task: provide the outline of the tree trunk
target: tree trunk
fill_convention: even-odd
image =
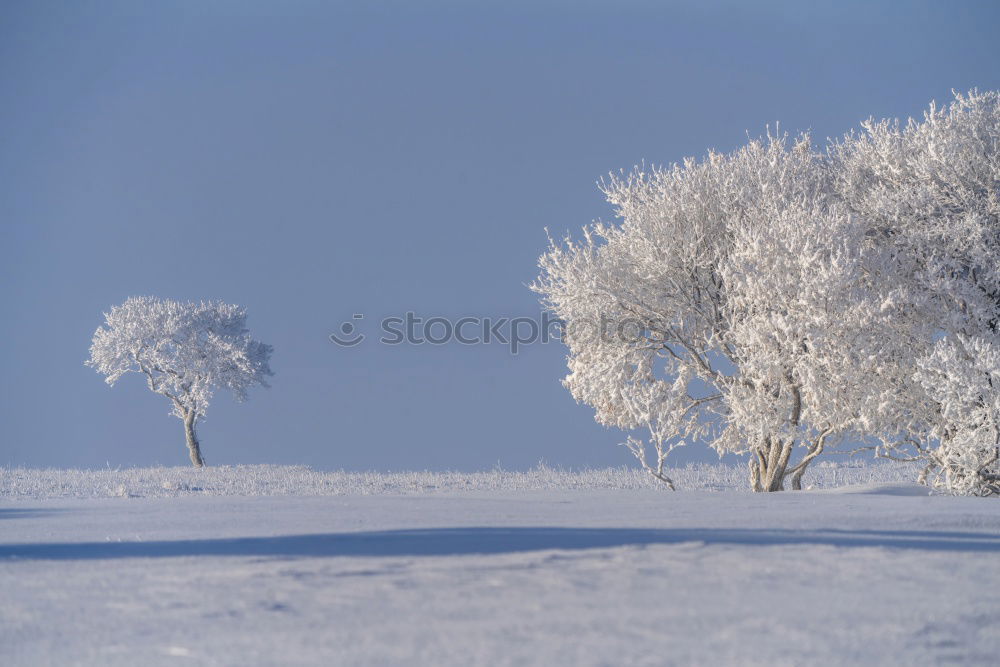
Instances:
[[[190,411],[185,414],[184,420],[187,448],[188,446],[191,462],[197,469],[204,465],[200,450],[200,445],[196,435],[195,428],[196,416],[194,411]]]
[[[801,485],[801,481],[807,467],[803,466],[793,473],[791,481],[793,490],[798,491],[802,489]]]
[[[750,480],[751,488],[753,492],[762,492],[761,477],[761,467],[756,452],[753,452],[752,457],[749,462]]]
[[[793,441],[783,442],[779,439],[765,438],[762,444],[753,451],[754,457],[750,462],[751,487],[754,492],[772,492],[784,490],[783,480],[792,449]]]

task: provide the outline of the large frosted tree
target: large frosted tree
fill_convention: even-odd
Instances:
[[[855,284],[862,240],[852,219],[832,200],[827,164],[804,137],[791,144],[782,137],[767,137],[729,155],[710,154],[703,160],[611,178],[602,189],[622,220],[620,225],[598,224],[585,229],[583,241],[554,242],[540,261],[541,275],[533,286],[547,306],[566,322],[569,374],[563,382],[577,400],[593,407],[600,423],[629,430],[645,428],[649,440],[631,436],[626,443],[643,467],[672,487],[663,466],[670,449],[694,441],[707,441],[719,452],[750,452],[751,486],[758,491],[781,491],[787,477],[797,489],[807,465],[853,426],[853,414],[840,412],[829,398],[848,387],[838,386],[824,349],[841,325],[837,316]]]
[[[105,313],[105,323],[94,334],[87,364],[106,376],[106,382],[111,386],[126,373],[135,372],[143,375],[150,390],[169,398],[173,413],[183,421],[187,446],[192,464],[200,468],[204,463],[196,433],[196,422],[204,417],[214,390],[218,388],[228,388],[239,402],[246,399],[248,389],[255,385],[268,386],[267,378],[272,375],[269,365],[272,347],[251,338],[246,325],[246,311],[242,307],[221,302],[188,303],[150,297],[133,297]]]
[[[622,223],[587,226],[582,240],[553,243],[540,261],[541,275],[534,285],[544,303],[567,323],[569,375],[563,381],[576,399],[593,407],[599,423],[630,430],[645,428],[648,440],[630,436],[626,444],[647,470],[671,486],[663,464],[671,448],[694,441],[707,442],[720,453],[750,453],[751,487],[762,492],[781,490],[787,477],[797,489],[807,465],[833,443],[846,438],[870,442],[881,456],[926,461],[923,480],[952,493],[1000,495],[1000,94],[973,92],[906,124],[873,120],[820,154],[803,137],[790,146],[782,137],[753,142],[734,153],[613,178],[603,186]]]

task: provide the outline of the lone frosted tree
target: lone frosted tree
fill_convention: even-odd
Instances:
[[[105,325],[98,328],[94,334],[87,364],[106,376],[106,382],[111,386],[127,372],[143,373],[150,391],[166,396],[172,402],[172,413],[183,421],[191,462],[196,468],[204,465],[196,432],[196,422],[204,416],[215,387],[229,388],[238,402],[246,399],[248,389],[255,385],[268,386],[266,379],[273,374],[268,364],[273,347],[252,339],[246,326],[246,310],[241,306],[217,302],[187,303],[151,297],[133,297],[105,313]]]

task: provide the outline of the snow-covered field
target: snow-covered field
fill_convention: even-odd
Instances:
[[[822,467],[811,476],[812,491],[757,495],[743,492],[745,470],[703,465],[674,472],[682,491],[667,493],[629,470],[571,472],[542,468],[524,473],[404,473],[389,475],[312,472],[304,468],[149,469],[89,472],[0,469],[0,664],[6,665],[609,665],[996,664],[1000,649],[1000,505],[996,500],[934,496],[887,468]]]
[[[541,464],[528,471],[508,471],[499,468],[483,472],[321,472],[302,466],[257,465],[208,467],[199,470],[189,467],[168,467],[88,470],[0,468],[0,497],[25,498],[177,497],[183,495],[225,496],[422,494],[463,491],[636,490],[642,489],[667,491],[663,484],[641,470],[630,467],[600,469],[566,470]],[[917,478],[921,467],[880,462],[866,464],[861,461],[827,461],[811,467],[804,483],[820,489],[862,484],[885,484],[909,482]],[[668,471],[679,489],[749,492],[747,468],[726,465],[693,464]]]

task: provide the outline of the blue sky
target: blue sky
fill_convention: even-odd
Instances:
[[[665,3],[643,2],[190,2],[7,2],[0,9],[0,301],[3,318],[0,466],[186,465],[181,422],[134,376],[109,389],[83,362],[102,311],[132,295],[224,300],[247,305],[254,334],[275,347],[273,389],[255,391],[245,405],[219,393],[200,429],[207,463],[302,463],[326,469],[438,469],[525,468],[541,460],[566,467],[632,464],[619,433],[602,428],[560,385],[565,353],[558,343],[530,346],[515,357],[502,345],[384,346],[371,338],[355,348],[337,348],[326,337],[355,313],[363,313],[362,332],[376,333],[379,318],[412,311],[422,316],[537,316],[540,307],[529,289],[548,226],[556,236],[612,214],[594,184],[602,174],[640,162],[668,163],[713,149],[730,150],[776,121],[789,132],[810,129],[818,140],[840,135],[868,116],[917,116],[931,99],[947,100],[951,89],[1000,89],[1000,6],[993,2]],[[675,461],[711,460],[714,454],[681,449]]]

